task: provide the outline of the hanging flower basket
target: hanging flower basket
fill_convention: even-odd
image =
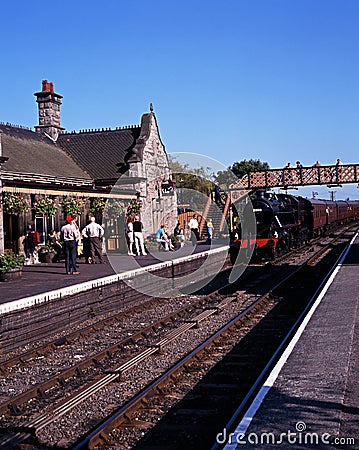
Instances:
[[[38,200],[34,203],[33,208],[35,212],[35,213],[42,214],[46,216],[52,216],[56,215],[58,207],[58,205],[56,204],[54,199],[50,197],[43,195],[45,196],[39,196]]]
[[[30,211],[30,206],[27,200],[21,194],[9,193],[4,193],[3,196],[3,208],[4,212],[10,215],[18,215],[22,213]]]
[[[136,199],[132,199],[127,207],[127,216],[131,216],[135,215],[139,213],[142,207],[142,203],[140,200]]]
[[[90,214],[95,215],[97,214],[103,216],[104,211],[106,207],[107,202],[106,199],[102,198],[95,198],[93,201],[91,206],[89,210]]]
[[[124,203],[116,199],[109,199],[106,201],[106,205],[103,211],[103,217],[106,219],[115,219],[124,214],[126,210]]]
[[[86,202],[85,198],[65,196],[62,201],[61,204],[62,209],[65,214],[81,214],[84,206]]]

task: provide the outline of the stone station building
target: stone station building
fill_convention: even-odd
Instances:
[[[41,234],[41,243],[45,243],[47,232],[53,228],[57,230],[63,225],[66,213],[60,205],[69,199],[78,199],[80,229],[85,225],[91,210],[98,199],[119,202],[123,207],[122,213],[106,217],[96,213],[98,220],[102,220],[107,232],[108,250],[126,249],[126,245],[123,228],[129,202],[140,206],[139,214],[144,226],[144,236],[151,235],[157,231],[160,223],[164,222],[169,230],[173,229],[177,220],[177,197],[165,148],[160,136],[156,117],[151,104],[150,112],[142,115],[141,125],[120,127],[114,129],[106,128],[67,132],[61,125],[60,108],[62,101],[62,96],[54,92],[54,84],[43,79],[41,91],[34,94],[38,105],[38,123],[34,130],[2,122],[0,124],[0,140],[1,188],[4,195],[16,197],[20,195],[29,204],[30,210],[10,214],[3,204],[0,211],[0,254],[5,249],[21,250],[21,240],[30,226]],[[35,206],[45,198],[50,198],[58,207],[56,213],[50,216],[37,211]]]

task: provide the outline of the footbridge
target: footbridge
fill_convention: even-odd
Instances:
[[[329,186],[353,183],[359,183],[359,164],[348,164],[346,165],[335,165],[294,168],[273,169],[262,171],[250,172],[234,183],[230,187],[230,191],[235,190],[250,190],[260,188],[267,188],[282,187],[286,188],[295,187],[301,187],[313,185],[327,185]]]

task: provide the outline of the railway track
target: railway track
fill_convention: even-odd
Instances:
[[[138,335],[133,335],[126,343],[118,344],[114,347],[104,349],[102,353],[91,357],[86,362],[82,361],[82,365],[70,367],[69,372],[62,372],[51,381],[65,390],[56,396],[64,399],[52,406],[48,406],[43,414],[37,413],[33,419],[29,419],[29,413],[23,405],[31,399],[34,405],[34,398],[46,399],[54,388],[48,379],[42,386],[36,386],[31,394],[27,391],[23,395],[23,401],[18,397],[2,407],[1,411],[5,416],[9,413],[15,414],[20,420],[8,421],[7,430],[11,429],[12,433],[6,435],[1,442],[9,447],[31,440],[37,439],[52,445],[51,439],[46,441],[48,433],[47,428],[58,427],[59,420],[84,404],[96,394],[115,385],[127,384],[126,378],[129,372],[141,372],[141,367],[157,356],[161,361],[163,353],[173,345],[178,346],[178,341],[184,341],[184,336],[197,330],[204,324],[213,322],[232,306],[236,305],[224,319],[228,324],[233,320],[234,309],[240,309],[239,315],[243,314],[247,315],[254,314],[257,320],[262,320],[262,316],[275,307],[277,300],[273,295],[260,296],[261,301],[258,300],[259,290],[254,294],[255,300],[250,296],[244,301],[238,301],[238,296],[233,294],[233,287],[227,287],[228,293],[224,290],[196,300],[192,305],[184,307],[154,323],[149,327],[140,331]],[[132,356],[116,364],[114,357],[115,353],[123,353],[126,346],[130,345],[129,352]],[[255,304],[267,305],[259,315],[256,311],[249,313],[248,302]],[[68,386],[74,383],[69,381],[73,375],[81,380],[82,388],[76,385],[71,394],[67,390]],[[275,271],[283,271],[283,267],[278,266],[265,269],[268,278],[273,278]],[[89,375],[95,379],[86,383],[84,374],[89,371],[90,366],[98,372]],[[71,436],[58,440],[66,448],[75,437]],[[218,329],[227,325],[216,323],[214,334],[218,333]],[[135,413],[131,410],[126,412],[124,416],[126,420]],[[149,380],[143,380],[137,389],[143,388]],[[137,397],[132,393],[128,393],[124,400]],[[254,280],[248,280],[248,285],[245,289],[251,289]],[[209,334],[213,332],[210,326],[205,325]],[[112,361],[110,367],[106,366],[105,360]],[[264,272],[261,276],[263,283],[266,278]],[[155,374],[160,373],[160,368],[155,368]],[[231,326],[222,332],[229,333]],[[136,345],[138,350],[133,356]],[[152,334],[153,330],[161,332]],[[105,431],[100,431],[102,437]],[[146,348],[140,349],[141,344]],[[252,325],[245,325],[250,329]],[[184,367],[190,364],[185,362]],[[243,316],[239,320],[243,322]],[[265,312],[266,307],[270,309]],[[176,362],[174,366],[180,364]]]

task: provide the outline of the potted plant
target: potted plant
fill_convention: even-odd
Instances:
[[[22,270],[24,265],[25,257],[22,255],[16,255],[12,252],[8,252],[0,255],[0,281],[8,281],[17,280],[21,278],[22,274]]]
[[[41,246],[41,247],[38,252],[39,256],[40,262],[45,263],[52,263],[53,261],[53,259],[56,254],[56,250],[52,247],[51,246],[46,244],[47,245]]]

